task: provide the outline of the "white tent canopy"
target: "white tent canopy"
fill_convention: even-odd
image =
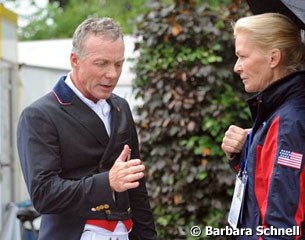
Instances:
[[[18,43],[18,60],[19,64],[27,66],[53,69],[54,70],[58,70],[69,71],[71,68],[69,59],[72,48],[72,39],[55,39],[51,40],[30,41],[22,42]],[[121,78],[118,84],[121,85],[131,85],[132,79],[135,77],[130,68],[132,64],[128,59],[137,57],[134,51],[135,38],[128,36],[124,36],[125,48],[125,57],[127,61],[125,61]]]

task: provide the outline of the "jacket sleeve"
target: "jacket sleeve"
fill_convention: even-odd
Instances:
[[[241,155],[239,152],[238,154],[234,154],[233,158],[229,160],[229,163],[230,167],[234,172],[238,172],[240,167],[239,165],[240,163]]]
[[[304,224],[305,212],[305,173],[304,166],[305,144],[305,126],[304,119],[300,119],[296,114],[290,113],[280,117],[276,117],[271,124],[268,130],[263,146],[257,146],[257,154],[255,174],[255,193],[259,207],[262,225],[267,228],[271,226],[275,228],[293,228],[294,225],[300,227]],[[278,236],[270,236],[263,237],[267,240],[280,238]]]

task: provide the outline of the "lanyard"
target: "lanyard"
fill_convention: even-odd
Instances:
[[[245,154],[241,164],[241,168],[240,172],[244,174],[248,173],[247,172],[247,165],[249,157],[250,148],[253,140],[253,131],[251,130],[248,136],[247,141],[247,146],[245,150]]]

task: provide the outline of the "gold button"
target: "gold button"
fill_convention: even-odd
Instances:
[[[109,209],[110,206],[107,204],[105,204],[104,207],[104,209]]]
[[[106,210],[105,213],[107,214],[111,214],[111,211],[110,210]]]
[[[96,208],[91,208],[91,211],[95,212],[96,210],[97,212]]]
[[[99,211],[104,209],[105,208],[104,205],[100,205],[99,207],[98,205],[98,209]]]

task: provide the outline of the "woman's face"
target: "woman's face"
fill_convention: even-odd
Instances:
[[[236,35],[235,46],[235,51],[238,58],[236,62],[234,67],[234,71],[239,75],[243,82],[245,89],[245,91],[249,93],[258,92],[266,88],[273,81],[274,75],[272,68],[270,66],[270,57],[267,52],[266,54],[261,47],[252,40],[250,33],[241,32]]]

